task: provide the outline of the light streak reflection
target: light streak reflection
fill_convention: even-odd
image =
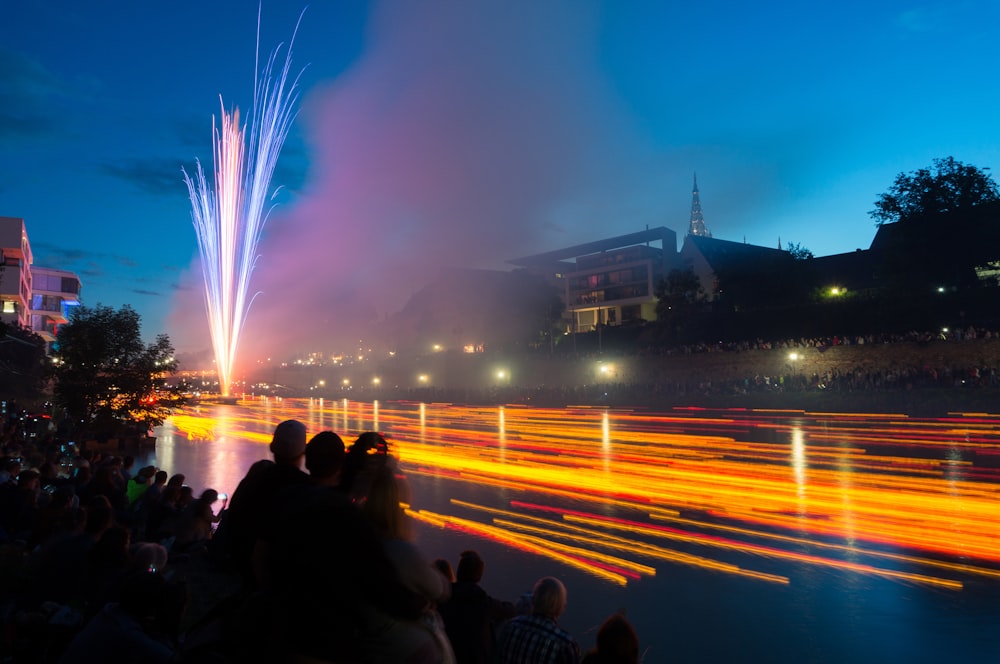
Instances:
[[[971,579],[993,583],[1000,580],[1000,416],[949,417],[947,422],[894,415],[740,411],[652,414],[594,409],[503,408],[387,402],[355,405],[355,431],[340,430],[346,441],[376,419],[417,489],[422,481],[450,488],[450,505],[421,506],[418,489],[409,513],[428,527],[453,529],[553,559],[620,585],[655,573],[658,565],[687,565],[779,583],[794,583],[800,565],[957,591]],[[301,403],[286,400],[239,411],[250,415],[228,421],[229,432],[255,441],[280,420],[301,415]],[[193,439],[210,437],[218,422],[191,409],[171,419],[176,431]],[[481,497],[483,488],[494,487],[499,504],[482,505],[461,498],[473,487]]]

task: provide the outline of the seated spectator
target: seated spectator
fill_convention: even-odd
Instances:
[[[451,597],[439,605],[439,611],[444,621],[446,631],[453,648],[458,664],[490,664],[495,647],[495,634],[498,626],[516,615],[515,607],[512,603],[500,601],[489,596],[479,584],[485,569],[485,563],[476,551],[469,550],[462,552],[456,574],[456,579],[451,588]]]
[[[95,496],[103,496],[107,498],[113,509],[120,512],[126,510],[128,506],[127,496],[116,467],[113,461],[99,466],[96,473],[85,489],[81,489],[81,499],[86,501]]]
[[[542,662],[553,664],[577,664],[580,659],[580,648],[573,636],[558,626],[557,619],[564,612],[567,601],[566,589],[562,582],[553,577],[543,577],[536,582],[532,594],[530,615],[520,615],[509,620],[501,631],[498,646],[500,664],[536,664]]]
[[[147,542],[140,542],[132,546],[131,555],[130,571],[138,572],[143,571],[163,574],[168,562],[168,550],[162,545],[157,543]]]
[[[155,503],[161,496],[168,479],[168,474],[162,470],[157,470],[154,475],[152,484],[146,490],[142,497],[144,503],[147,508]]]
[[[126,483],[133,478],[133,469],[135,460],[133,456],[128,455],[123,457],[120,469],[120,474],[122,478]]]
[[[112,526],[103,532],[95,544],[88,552],[86,562],[86,572],[83,581],[83,593],[93,613],[116,596],[119,582],[129,568],[130,560],[130,535],[128,530],[119,526]]]
[[[219,494],[213,489],[206,489],[199,497],[184,508],[178,516],[174,532],[175,539],[172,548],[176,552],[188,552],[198,548],[206,546],[212,535],[214,525],[220,520],[213,510],[213,504],[218,500]]]
[[[173,536],[177,518],[180,512],[179,501],[181,490],[181,486],[166,486],[159,498],[155,503],[146,506],[146,538],[152,541],[163,541]]]
[[[177,508],[182,511],[190,505],[195,500],[193,492],[193,488],[187,485],[182,485],[177,500]]]
[[[105,497],[97,496],[84,508],[78,511],[69,531],[65,535],[54,537],[33,556],[31,564],[36,582],[34,590],[41,601],[50,600],[65,604],[76,602],[78,606],[84,603],[84,589],[87,571],[86,566],[91,550],[101,538],[105,531],[113,525],[113,512]]]
[[[596,638],[596,647],[585,656],[580,664],[639,664],[639,645],[637,635],[633,627],[623,615],[616,613],[606,619],[599,629]]]
[[[126,489],[127,500],[129,506],[134,508],[136,504],[144,495],[150,487],[150,482],[152,478],[157,472],[155,466],[147,466],[142,468],[127,482]]]
[[[63,664],[100,662],[110,664],[140,662],[144,664],[166,664],[177,661],[179,628],[186,601],[186,589],[181,585],[168,581],[160,574],[142,572],[129,575],[123,584],[119,601],[107,604],[100,611],[71,642],[59,661]]]
[[[35,524],[35,528],[31,538],[27,543],[30,550],[46,543],[50,537],[56,534],[60,525],[66,521],[70,511],[79,506],[72,485],[63,485],[56,489],[52,494],[47,504],[39,510]]]
[[[9,457],[5,457],[2,463],[0,463],[0,488],[6,485],[15,486],[17,477],[20,472],[22,467],[20,459]]]
[[[40,485],[40,476],[38,471],[28,469],[20,472],[15,485],[7,484],[0,491],[2,498],[0,502],[0,528],[7,533],[10,538],[27,542],[35,529],[39,511]]]

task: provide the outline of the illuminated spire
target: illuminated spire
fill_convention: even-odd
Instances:
[[[696,236],[711,237],[711,234],[706,227],[700,202],[697,181],[697,177],[695,172],[694,177],[694,181],[690,222],[688,234]]]

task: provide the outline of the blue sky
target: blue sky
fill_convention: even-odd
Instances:
[[[985,168],[998,163],[996,44],[1000,43],[1000,5],[997,1],[753,3],[721,2],[314,2],[262,1],[261,54],[289,41],[305,8],[292,53],[293,69],[303,68],[299,112],[273,181],[285,187],[266,227],[252,289],[260,291],[247,324],[258,330],[256,352],[320,343],[391,314],[440,267],[505,267],[504,260],[661,224],[685,233],[696,171],[706,222],[715,237],[771,246],[797,241],[820,256],[868,247],[876,229],[867,213],[896,176],[948,156]],[[84,304],[132,305],[143,317],[146,337],[166,331],[181,349],[207,348],[194,232],[181,168],[211,162],[211,121],[223,102],[248,112],[252,93],[258,5],[248,0],[117,1],[28,0],[5,5],[0,22],[0,215],[25,218],[37,264],[73,270],[82,275]]]

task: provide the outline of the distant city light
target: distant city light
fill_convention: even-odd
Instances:
[[[788,358],[791,361],[795,361],[799,359],[800,355],[796,352],[793,352],[789,353]]]

